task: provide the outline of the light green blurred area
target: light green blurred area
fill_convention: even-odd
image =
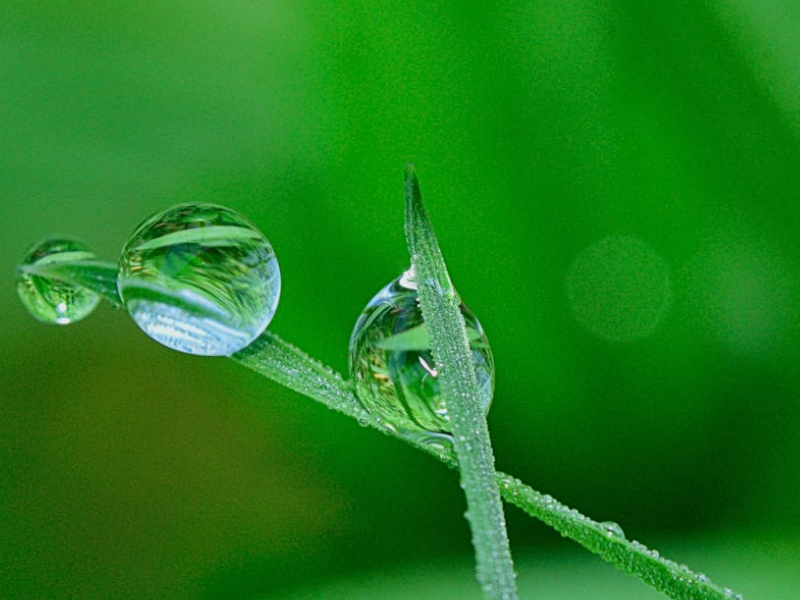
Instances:
[[[490,419],[499,467],[596,518],[617,520],[633,536],[752,598],[786,598],[796,591],[800,500],[799,252],[800,129],[797,60],[800,53],[800,9],[789,0],[726,0],[715,3],[555,0],[492,3],[211,1],[75,2],[5,0],[0,7],[0,588],[1,599],[170,599],[474,597],[469,537],[456,475],[413,451],[224,361],[177,355],[148,340],[124,314],[105,307],[73,327],[47,327],[27,318],[14,290],[15,265],[29,245],[54,232],[78,236],[112,261],[135,226],[155,210],[192,200],[225,203],[258,224],[276,248],[283,276],[283,298],[271,329],[343,372],[351,326],[369,298],[408,265],[402,227],[402,166],[415,162],[452,278],[488,332],[497,365],[496,393]],[[654,598],[644,585],[577,551],[545,528],[509,508],[507,515],[524,598]],[[598,254],[608,241],[623,239],[647,252]],[[567,291],[577,267],[584,283],[579,299]]]
[[[413,598],[418,600],[439,599],[478,600],[482,595],[470,581],[471,565],[466,561],[438,561],[424,563],[407,563],[378,572],[337,580],[322,586],[308,586],[284,595],[264,597],[285,600],[312,600],[318,598],[329,600],[356,600],[375,598],[398,600]],[[554,551],[518,552],[516,559],[520,597],[526,599],[559,600],[565,598],[590,598],[598,600],[657,600],[663,596],[618,571],[597,568],[596,559],[572,552]],[[760,540],[763,545],[754,546],[751,539],[723,538],[685,540],[681,545],[665,548],[674,555],[693,562],[704,561],[715,568],[720,577],[739,577],[742,589],[751,597],[791,597],[800,584],[800,576],[795,568],[800,555],[786,547],[764,551],[771,542]],[[758,564],[754,564],[753,557],[758,557]]]

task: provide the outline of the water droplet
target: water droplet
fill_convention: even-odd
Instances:
[[[408,438],[416,441],[422,445],[424,445],[431,449],[447,453],[451,452],[453,448],[453,437],[447,434],[428,431],[409,431],[405,432]]]
[[[606,521],[601,523],[599,523],[609,537],[613,537],[621,539],[625,539],[625,535],[623,529],[618,523],[610,521]]]
[[[745,600],[742,594],[734,592],[731,588],[725,587],[723,590],[724,595],[732,600]]]
[[[356,384],[357,395],[367,410],[393,424],[400,430],[445,433],[450,431],[449,416],[440,392],[438,373],[431,351],[429,336],[418,301],[417,287],[413,279],[413,272],[409,271],[387,285],[371,300],[358,319],[350,340],[350,373]],[[491,403],[494,381],[494,365],[488,341],[478,320],[462,303],[460,308],[465,321],[480,391],[481,407],[486,414]]]
[[[38,320],[45,323],[68,324],[85,318],[96,308],[100,299],[97,294],[79,286],[45,276],[46,268],[60,263],[88,260],[94,260],[95,256],[83,242],[69,238],[49,238],[30,248],[24,256],[19,268],[17,290],[20,300],[31,315]]]
[[[281,283],[279,267],[272,246],[262,233],[247,219],[230,209],[212,204],[193,203],[174,206],[147,219],[130,236],[122,252],[118,282],[119,292],[126,308],[142,330],[161,344],[178,351],[205,356],[230,355],[252,343],[267,327],[277,308]]]

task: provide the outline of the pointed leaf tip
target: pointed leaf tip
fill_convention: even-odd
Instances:
[[[423,202],[420,185],[413,165],[409,165],[406,171],[406,212],[405,216],[407,238],[413,254],[422,249],[430,239],[434,241],[433,245],[438,252],[438,245],[435,241],[436,237]]]
[[[418,180],[413,164],[409,164],[406,168],[405,173],[405,227],[406,235],[413,262],[413,258],[417,252],[419,244],[419,234],[417,229],[427,224],[427,219],[422,202],[421,192]]]
[[[421,193],[418,180],[413,163],[406,166],[405,175],[406,199],[406,206],[409,210],[413,204],[421,205]]]

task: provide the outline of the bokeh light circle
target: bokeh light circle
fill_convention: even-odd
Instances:
[[[575,319],[593,332],[609,340],[624,342],[647,337],[653,333],[662,319],[670,303],[671,291],[669,271],[666,263],[652,248],[634,236],[610,236],[588,247],[579,253],[571,265],[566,281],[567,294]]]

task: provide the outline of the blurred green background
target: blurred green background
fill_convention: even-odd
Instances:
[[[147,339],[126,315],[104,306],[84,322],[69,327],[43,326],[27,317],[14,292],[15,265],[29,244],[52,232],[79,236],[113,261],[130,231],[149,214],[172,204],[200,199],[228,205],[255,221],[274,243],[281,265],[285,290],[272,330],[343,372],[351,327],[365,302],[409,263],[402,231],[402,167],[414,161],[454,282],[489,334],[497,365],[496,396],[490,419],[499,467],[599,519],[616,519],[628,533],[753,598],[788,598],[800,588],[800,405],[798,306],[800,302],[800,6],[794,0],[634,1],[561,0],[441,3],[219,0],[67,1],[4,0],[0,5],[0,364],[0,599],[478,598],[457,476],[412,449],[338,416],[227,361],[179,355]],[[654,593],[512,509],[506,511],[524,598],[658,598]]]

